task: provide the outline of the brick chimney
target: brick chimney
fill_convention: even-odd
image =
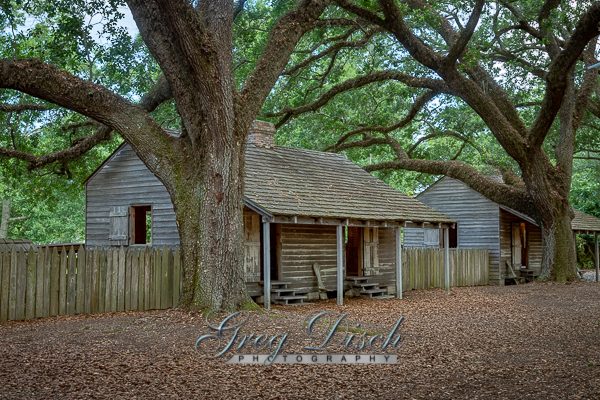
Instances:
[[[274,141],[274,136],[276,131],[275,127],[272,123],[263,121],[255,120],[252,124],[249,131],[247,141],[249,144],[253,144],[258,147],[267,148],[272,148],[275,146]]]

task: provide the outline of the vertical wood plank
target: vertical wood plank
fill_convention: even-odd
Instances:
[[[118,311],[118,300],[119,292],[118,294],[119,287],[118,283],[119,275],[119,250],[120,249],[116,248],[111,249],[112,255],[112,275],[111,282],[112,286],[111,293],[111,311],[115,312]]]
[[[62,247],[60,253],[59,286],[59,315],[65,315],[67,312],[67,268],[68,250],[66,247]]]
[[[93,277],[93,251],[89,250],[86,250],[86,270],[85,283],[84,312],[88,314],[91,312],[92,285]]]
[[[113,252],[111,249],[107,249],[106,254],[106,284],[105,303],[104,312],[110,312],[114,311],[112,304],[112,299],[113,293],[112,289],[113,285],[112,281],[113,275]]]
[[[103,250],[99,251],[98,258],[98,312],[103,313],[106,311],[106,298],[107,276],[107,267],[106,263],[107,251]]]
[[[130,293],[129,295],[130,299],[130,310],[138,310],[138,296],[139,262],[139,255],[141,251],[136,249],[136,250],[132,252],[131,263]]]
[[[45,253],[43,249],[39,249],[36,256],[36,294],[35,313],[35,317],[43,317],[44,315],[43,309],[44,301],[45,261],[44,257]]]
[[[34,250],[30,250],[27,254],[27,281],[26,285],[27,289],[26,297],[25,301],[26,305],[25,319],[31,319],[35,318],[36,285],[36,274],[37,270],[36,257],[36,253]],[[1,272],[1,266],[0,269]]]
[[[77,254],[77,284],[76,307],[76,313],[85,313],[85,284],[86,280],[85,278],[87,266],[86,261],[87,256],[85,248],[80,248]]]
[[[126,250],[125,276],[124,297],[124,309],[127,311],[131,310],[131,295],[132,267],[132,263],[133,253],[135,250],[129,247]]]
[[[180,295],[181,287],[181,256],[179,248],[174,251],[173,258],[173,303],[172,301],[173,307],[177,307],[179,304]]]
[[[67,260],[68,258],[67,269],[67,277],[66,310],[67,314],[72,315],[76,313],[77,289],[77,255],[73,247],[71,246],[68,251]]]
[[[95,249],[90,252],[91,269],[90,290],[90,313],[97,313],[99,309],[99,280],[98,276],[99,272],[99,250]]]
[[[162,276],[161,289],[161,309],[166,309],[172,307],[172,293],[169,291],[172,287],[172,275],[170,265],[172,264],[171,259],[171,254],[170,249],[164,247],[161,251]]]
[[[149,310],[151,307],[152,269],[152,262],[151,264],[152,256],[152,250],[149,248],[147,248],[144,253],[144,272],[145,270],[144,277],[144,310]]]
[[[124,247],[121,246],[119,249],[119,256],[118,271],[117,306],[117,311],[124,311],[125,307],[125,273],[126,255]]]
[[[16,251],[12,250],[10,254],[10,289],[9,293],[8,316],[8,320],[14,320],[16,317],[16,304],[17,276],[17,258]]]
[[[50,253],[50,268],[49,305],[49,315],[54,316],[58,315],[59,291],[60,275],[59,277],[60,269],[60,261],[57,248],[55,246]]]
[[[154,286],[154,304],[153,309],[160,309],[161,301],[161,290],[162,270],[162,266],[160,249],[155,249],[154,254],[154,279],[155,277]]]
[[[138,292],[137,307],[138,310],[144,310],[144,293],[145,271],[145,250],[141,250],[138,255],[138,277],[137,288]]]
[[[17,286],[16,301],[15,320],[25,320],[25,308],[27,276],[27,268],[26,264],[27,258],[27,253],[19,251],[17,254]]]
[[[51,267],[52,262],[50,249],[47,247],[43,249],[44,255],[44,262],[43,267],[44,271],[43,290],[43,295],[42,316],[47,318],[50,314],[50,297]]]

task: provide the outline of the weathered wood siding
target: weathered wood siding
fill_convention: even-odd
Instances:
[[[86,185],[86,246],[107,246],[128,244],[123,242],[117,242],[109,240],[110,230],[110,213],[117,207],[128,207],[132,205],[152,205],[152,246],[176,246],[180,243],[175,219],[175,215],[170,197],[165,187],[143,163],[129,145],[125,145],[100,169],[89,179]]]
[[[418,196],[417,199],[430,206],[444,213],[457,221],[457,234],[458,248],[488,249],[490,258],[489,284],[503,284],[502,271],[500,267],[499,220],[499,206],[463,183],[452,178],[444,177]],[[405,229],[404,243],[405,247],[423,247],[423,229]]]
[[[262,287],[259,283],[261,280],[262,257],[261,234],[261,230],[260,226],[261,222],[260,215],[254,211],[244,208],[243,214],[244,222],[244,266],[245,278],[248,292],[250,296],[258,296],[262,294]]]
[[[379,228],[379,274],[373,277],[373,281],[378,283],[382,286],[387,287],[389,294],[394,294],[396,290],[395,285],[396,244],[395,235],[395,228]]]
[[[540,228],[504,210],[500,210],[500,246],[501,252],[500,256],[501,268],[504,277],[507,277],[506,262],[512,263],[512,223],[518,223],[525,222],[527,235],[526,244],[528,254],[527,267],[541,273],[542,247],[541,232]]]
[[[327,289],[331,291],[336,290],[336,259],[337,255],[336,238],[336,226],[330,225],[308,225],[282,224],[281,229],[281,280],[291,282],[290,287],[301,291],[308,292],[318,291],[318,283],[313,271],[313,262],[320,265],[322,279]]]
[[[40,317],[138,310],[167,309],[178,305],[182,286],[181,256],[179,249],[165,248],[145,248],[133,247],[80,249],[55,247],[23,252],[0,252],[0,321],[33,319]]]

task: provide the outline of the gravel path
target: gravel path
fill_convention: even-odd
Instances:
[[[580,283],[566,285],[534,283],[526,285],[454,289],[450,297],[438,290],[409,292],[404,300],[349,300],[343,308],[353,322],[363,325],[351,332],[384,333],[401,315],[406,318],[401,327],[402,341],[397,351],[398,363],[393,365],[295,365],[249,366],[231,365],[212,357],[213,348],[193,349],[196,338],[208,329],[201,315],[177,311],[107,314],[95,316],[62,317],[0,325],[0,398],[18,399],[83,398],[130,399],[156,398],[243,399],[401,399],[595,399],[600,398],[600,284]],[[320,310],[339,310],[331,300],[305,306],[278,308],[268,313],[252,312],[243,330],[275,333],[290,332],[288,352],[301,352],[306,342],[303,323],[308,316]]]

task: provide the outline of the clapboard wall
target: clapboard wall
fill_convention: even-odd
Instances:
[[[291,283],[290,287],[303,292],[313,292],[318,291],[318,282],[313,270],[313,263],[319,264],[322,279],[327,289],[331,291],[336,290],[336,270],[337,260],[336,225],[310,225],[282,224],[280,237],[281,255],[281,265],[280,272],[281,280]]]
[[[396,291],[395,283],[396,271],[396,241],[395,228],[379,228],[379,275],[373,277],[373,281],[388,289],[388,294],[394,294]]]
[[[490,258],[489,284],[503,284],[502,271],[500,267],[500,255],[499,206],[463,183],[452,178],[444,177],[416,197],[421,201],[429,206],[442,212],[457,221],[457,238],[458,248],[488,249]],[[404,236],[404,247],[423,247],[423,229],[406,228]]]
[[[109,240],[111,225],[110,217],[111,211],[118,207],[128,207],[134,205],[152,205],[152,246],[177,246],[180,242],[172,203],[169,195],[165,187],[143,163],[128,144],[124,144],[86,181],[86,246],[95,246],[128,245],[124,241]]]

